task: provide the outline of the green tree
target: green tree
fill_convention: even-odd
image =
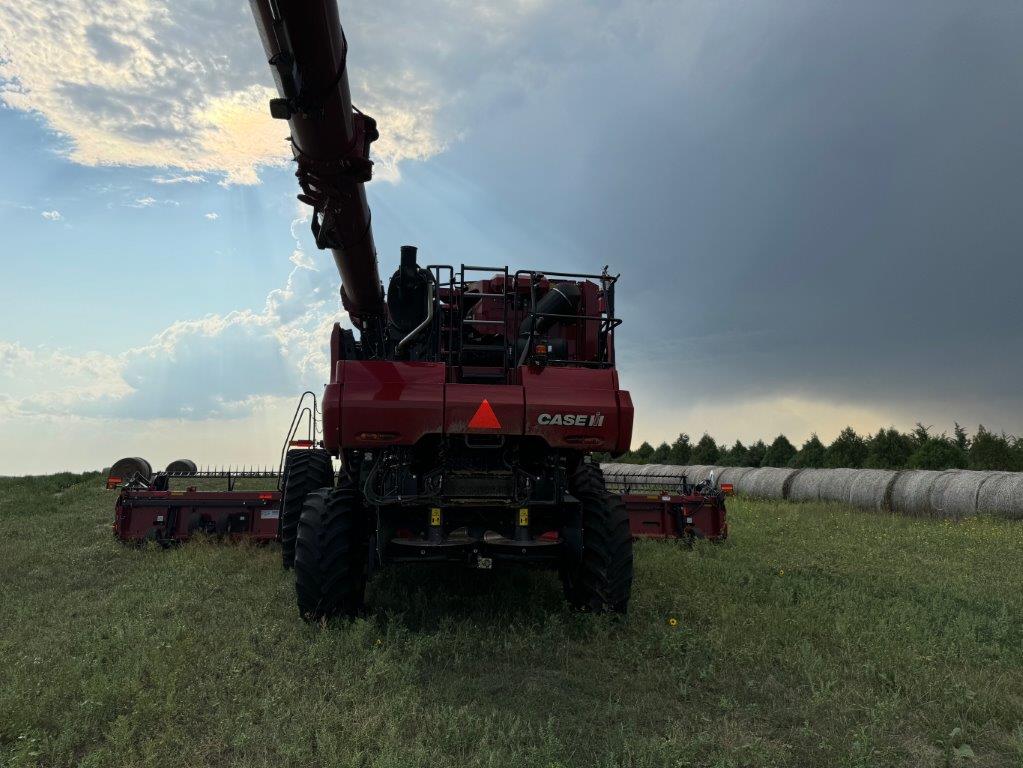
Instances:
[[[784,435],[779,435],[775,439],[765,453],[760,466],[771,467],[786,467],[795,456],[797,452],[796,448],[792,444]]]
[[[931,426],[925,426],[921,423],[917,422],[911,434],[911,438],[914,443],[914,448],[918,448],[924,445],[931,439],[930,432]]]
[[[878,469],[903,469],[917,446],[911,436],[902,433],[893,427],[886,429],[880,429],[877,434],[867,440],[867,454],[863,464],[864,467]]]
[[[815,432],[802,446],[790,463],[790,466],[797,468],[819,468],[824,466],[825,454],[825,447],[816,434]]]
[[[721,449],[718,459],[716,463],[722,466],[746,466],[747,456],[748,450],[740,440],[737,440],[730,449]]]
[[[1014,452],[1008,438],[1003,435],[996,435],[988,431],[984,426],[980,425],[968,449],[968,465],[970,469],[979,470],[994,470],[1011,471],[1017,469]]]
[[[654,449],[649,442],[644,441],[635,451],[630,452],[630,463],[644,464],[649,462],[651,456],[653,455]]]
[[[768,449],[763,440],[758,440],[750,446],[747,453],[745,466],[754,467],[758,467],[762,466],[763,461]]]
[[[705,433],[693,449],[691,456],[691,462],[698,465],[715,465],[718,461],[720,452],[715,440],[707,433]]]
[[[678,438],[672,445],[667,463],[681,466],[689,463],[692,451],[692,447],[690,443],[690,438],[688,434],[681,433]]]
[[[648,463],[657,464],[667,464],[670,453],[670,447],[666,442],[662,442],[653,452],[651,455]]]
[[[954,431],[954,441],[957,447],[964,452],[969,450],[970,446],[970,442],[966,430],[957,422],[955,422]]]
[[[868,451],[865,439],[856,434],[852,427],[846,427],[826,450],[825,455],[825,466],[829,468],[857,468],[862,467]]]
[[[957,468],[965,468],[967,464],[967,455],[962,451],[951,441],[943,435],[939,437],[930,437],[918,446],[907,462],[907,467],[911,469],[941,470]]]

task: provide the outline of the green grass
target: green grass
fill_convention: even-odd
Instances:
[[[565,609],[554,574],[518,570],[488,573],[408,569],[389,571],[371,585],[371,618],[322,628],[298,620],[289,575],[280,570],[276,549],[197,542],[171,551],[125,549],[110,536],[113,493],[101,490],[99,477],[60,476],[0,481],[0,765],[300,766],[868,766],[1023,765],[1023,526],[986,519],[954,524],[876,516],[837,507],[731,501],[732,540],[722,546],[637,543],[634,601],[627,621],[574,615]]]

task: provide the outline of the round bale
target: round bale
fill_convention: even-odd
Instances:
[[[178,459],[169,463],[165,471],[169,473],[193,475],[197,472],[197,466],[194,461],[187,459]]]
[[[1000,517],[1011,519],[1023,519],[1023,473],[1013,473],[1001,481],[995,501],[996,510],[994,514]]]
[[[949,473],[946,471],[913,470],[904,472],[895,478],[891,491],[891,511],[902,514],[918,516],[928,516],[941,515],[932,507],[931,491],[932,487],[939,478]]]
[[[117,460],[111,467],[109,471],[108,478],[119,478],[119,484],[124,484],[138,475],[145,481],[149,481],[152,476],[152,468],[148,461],[140,457],[128,457]]]
[[[686,474],[689,482],[695,484],[701,483],[708,479],[713,471],[716,483],[723,468],[719,466],[707,465],[702,465],[689,468],[692,470]]]
[[[799,470],[781,468],[763,467],[746,474],[741,477],[736,487],[737,492],[752,498],[780,500],[785,499],[785,490],[788,482]]]
[[[850,505],[858,508],[875,511],[882,511],[890,509],[890,494],[894,480],[898,475],[899,471],[876,469],[865,469],[861,470],[851,470],[852,473],[846,499]]]
[[[1003,497],[1003,488],[1008,490],[1017,474],[1008,472],[988,472],[986,477],[978,487],[976,508],[977,514],[1000,516],[1002,508],[1000,504]],[[1007,501],[1009,496],[1004,496]]]
[[[732,484],[733,488],[737,488],[738,483],[741,478],[755,470],[755,468],[749,467],[723,467],[718,477],[718,487],[724,484]]]
[[[825,470],[819,485],[819,494],[820,500],[847,504],[849,500],[850,489],[859,470],[847,468],[833,468]]]
[[[829,470],[813,468],[802,469],[790,480],[787,499],[791,501],[797,501],[801,502],[816,501],[820,500],[820,485]]]
[[[955,472],[941,478],[932,486],[931,493],[932,507],[943,511],[944,516],[958,519],[975,515],[977,511],[979,493],[981,488],[996,473],[963,470]]]

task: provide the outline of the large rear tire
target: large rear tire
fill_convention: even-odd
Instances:
[[[307,496],[298,525],[295,564],[297,601],[300,615],[308,621],[316,621],[337,616],[352,617],[363,613],[368,555],[368,542],[366,520],[353,486],[348,482],[335,489],[325,488],[314,491]]]
[[[627,510],[620,497],[607,492],[603,475],[599,468],[591,464],[580,464],[569,478],[569,489],[581,504],[581,534],[577,529],[571,532],[577,541],[581,538],[581,552],[566,548],[561,573],[566,599],[575,609],[597,613],[611,612],[623,614],[627,611],[633,577],[633,562],[632,541]]]
[[[283,568],[288,569],[294,565],[296,546],[296,534],[304,502],[309,493],[320,488],[329,488],[334,485],[331,458],[326,450],[313,448],[287,451],[284,469],[284,480],[280,511],[280,534]]]

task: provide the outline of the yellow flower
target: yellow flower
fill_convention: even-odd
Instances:
[[[668,619],[668,624],[673,627],[677,626],[678,625],[678,621],[676,618],[672,617]]]

